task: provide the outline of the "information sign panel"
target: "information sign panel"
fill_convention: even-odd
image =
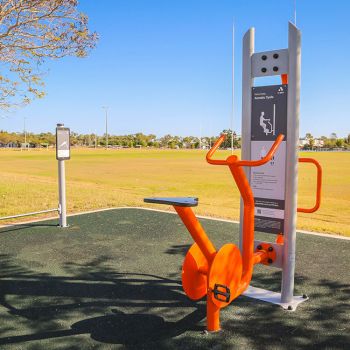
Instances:
[[[264,158],[279,134],[285,134],[284,139],[271,161],[264,165],[259,167],[252,167],[250,175],[250,184],[254,195],[255,207],[255,230],[265,232],[278,234],[284,232],[285,187],[286,153],[287,125],[287,85],[275,85],[271,86],[253,87],[252,92],[251,140],[251,159],[259,159]]]
[[[70,159],[70,128],[58,127],[56,129],[56,159],[59,160],[66,160]]]

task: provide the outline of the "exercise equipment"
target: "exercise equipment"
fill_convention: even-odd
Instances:
[[[198,198],[145,198],[144,202],[172,205],[185,225],[195,242],[191,247],[186,255],[182,269],[182,285],[187,296],[193,300],[198,300],[207,295],[207,331],[218,331],[220,327],[219,315],[220,309],[227,306],[247,289],[251,280],[254,265],[259,263],[270,264],[276,259],[276,254],[271,244],[262,244],[254,253],[254,197],[242,166],[257,167],[267,163],[271,160],[284,137],[280,134],[264,158],[252,161],[239,160],[237,156],[231,155],[225,160],[218,160],[211,158],[227,136],[222,134],[207,155],[207,162],[214,165],[225,165],[229,167],[244,202],[243,244],[242,251],[234,244],[226,244],[217,251],[197,219],[191,208],[198,205]]]
[[[321,196],[322,170],[318,162],[310,158],[298,158],[300,79],[301,33],[293,24],[289,23],[288,49],[254,53],[254,27],[245,34],[243,41],[242,132],[242,160],[233,154],[225,160],[212,159],[213,155],[225,139],[225,134],[221,136],[208,153],[206,158],[209,163],[215,165],[225,165],[229,167],[241,195],[240,237],[239,248],[232,244],[226,244],[217,251],[198,221],[191,208],[198,205],[198,198],[145,198],[144,202],[173,205],[195,242],[186,255],[182,270],[182,283],[184,291],[190,299],[197,300],[207,295],[207,330],[216,331],[220,329],[219,315],[220,310],[241,294],[279,305],[288,310],[295,310],[298,304],[307,300],[307,296],[294,296],[295,247],[296,235],[296,212],[312,213],[319,208]],[[312,208],[297,208],[297,196],[298,162],[315,164],[317,171],[317,180],[316,203]],[[254,265],[259,263],[282,269],[281,293],[274,292],[249,286],[251,279]],[[280,75],[283,82],[279,85],[254,86],[254,78]],[[255,230],[278,235],[272,242],[254,240]]]

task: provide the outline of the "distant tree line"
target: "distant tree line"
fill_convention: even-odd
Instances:
[[[311,133],[306,133],[305,137],[300,139],[300,148],[305,150],[330,149],[350,149],[350,134],[344,138],[338,138],[336,133],[331,133],[330,137],[322,136],[317,138],[313,137]]]
[[[205,136],[201,137],[191,136],[175,136],[168,134],[159,138],[153,134],[146,135],[142,133],[125,135],[108,135],[108,147],[137,148],[143,147],[166,148],[175,149],[182,148],[195,149],[212,147],[218,136]],[[54,134],[50,133],[43,133],[37,134],[31,133],[27,133],[25,138],[24,133],[20,133],[0,131],[0,147],[23,147],[26,139],[26,147],[34,148],[43,147],[51,147],[55,146],[56,139]],[[90,147],[106,147],[106,135],[86,134],[79,134],[71,131],[71,146]],[[224,130],[223,132],[227,133],[227,137],[222,147],[231,147],[231,130]],[[240,147],[240,139],[233,132],[233,145],[236,149]]]
[[[168,134],[158,138],[155,134],[149,134],[138,133],[126,135],[108,135],[108,147],[119,148],[141,148],[148,147],[178,149],[208,149],[213,145],[218,136],[205,136],[201,137],[193,136],[175,136]],[[32,133],[27,133],[25,138],[24,133],[9,132],[0,130],[0,147],[28,147],[32,148],[49,147],[54,147],[56,141],[55,134],[49,132],[36,134]],[[338,138],[336,134],[332,133],[329,137],[323,136],[315,138],[308,132],[304,138],[300,139],[299,147],[304,150],[327,149],[350,149],[350,134],[344,138]],[[71,145],[79,147],[106,147],[106,135],[86,134],[79,134],[71,131]],[[241,148],[241,139],[237,134],[229,129],[221,131],[227,135],[226,139],[222,145],[222,148],[231,148],[231,144],[235,148]],[[27,144],[24,145],[26,139]]]
[[[5,147],[21,147],[24,143],[26,138],[27,146],[32,148],[54,146],[56,142],[56,138],[54,134],[50,133],[43,133],[37,134],[31,133],[27,133],[25,138],[24,133],[18,133],[14,132],[10,133],[2,130],[0,130],[0,146]]]

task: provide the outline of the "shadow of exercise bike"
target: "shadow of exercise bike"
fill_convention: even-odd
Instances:
[[[11,344],[39,340],[58,338],[86,334],[90,334],[91,338],[99,342],[135,346],[159,341],[175,337],[189,330],[204,331],[204,326],[197,325],[206,318],[205,304],[201,302],[197,303],[188,300],[182,292],[179,281],[169,279],[153,275],[128,273],[94,272],[89,276],[69,277],[35,276],[21,277],[14,280],[2,281],[0,304],[7,309],[9,314],[31,321],[32,326],[31,331],[27,334],[11,336],[0,338],[0,345]],[[17,308],[7,301],[6,294],[15,294],[21,297],[53,297],[75,299],[77,303],[69,303],[36,305],[23,308]],[[90,315],[89,308],[107,308],[106,315],[86,318],[72,324],[69,329],[58,329],[53,322],[58,313],[60,322],[68,323],[71,316],[65,317],[65,314],[79,311],[79,317]],[[157,315],[162,308],[171,308],[173,321]],[[41,322],[49,323],[47,329],[54,329],[43,332]],[[124,313],[123,309],[134,311]],[[195,311],[187,313],[189,308]]]

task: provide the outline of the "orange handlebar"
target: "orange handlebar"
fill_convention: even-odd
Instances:
[[[271,160],[284,138],[284,134],[280,134],[277,138],[274,143],[271,147],[269,151],[265,157],[259,160],[248,161],[246,160],[238,161],[237,165],[242,166],[248,166],[252,167],[264,165],[265,164]]]
[[[312,213],[318,210],[320,206],[321,201],[321,197],[322,177],[322,168],[320,164],[314,159],[310,158],[299,158],[299,162],[309,163],[313,163],[316,166],[317,170],[317,181],[316,202],[314,206],[314,207],[308,209],[304,208],[297,208],[297,212],[310,213]]]
[[[259,160],[248,161],[246,160],[238,161],[236,156],[230,156],[225,160],[215,160],[211,158],[216,151],[225,139],[227,135],[222,134],[209,151],[206,156],[207,162],[214,165],[230,165],[234,163],[239,166],[259,166],[264,164],[271,160],[277,149],[283,140],[285,135],[281,134],[279,135],[266,156]]]
[[[209,151],[206,156],[206,159],[209,164],[218,165],[227,165],[227,164],[226,160],[217,160],[211,159],[211,158],[216,151],[220,146],[226,138],[226,134],[222,134],[218,139],[213,146]]]

